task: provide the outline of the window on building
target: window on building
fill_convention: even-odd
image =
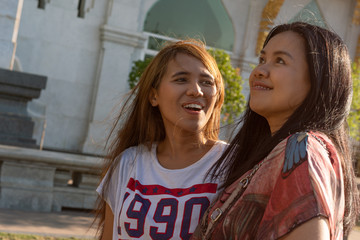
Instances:
[[[234,32],[232,23],[221,1],[217,0],[160,0],[153,5],[153,7],[148,11],[144,25],[144,32],[149,35],[147,46],[150,55],[154,55],[152,51],[156,52],[161,47],[163,42],[171,40],[191,38],[197,38],[205,41],[206,45],[211,47],[223,49],[232,52],[234,41]]]
[[[46,6],[45,0],[39,0],[38,3],[38,8],[43,9],[45,9],[45,4]]]
[[[296,15],[288,22],[294,22],[298,21],[305,22],[316,25],[321,27],[325,27],[326,29],[326,25],[324,21],[320,10],[318,5],[315,0],[313,0],[308,4]]]
[[[79,0],[78,7],[78,17],[80,18],[84,18],[85,16],[85,1],[87,0]]]
[[[78,5],[77,12],[78,12],[77,16],[80,18],[84,18],[85,16],[85,4],[86,0],[78,0]],[[46,9],[45,8],[47,1],[49,4],[49,0],[38,0],[38,8],[42,9]]]

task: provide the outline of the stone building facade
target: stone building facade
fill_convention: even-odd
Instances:
[[[224,36],[231,36],[231,46],[226,49],[231,54],[234,66],[241,68],[243,77],[247,78],[250,70],[249,63],[256,63],[257,59],[256,49],[261,45],[267,30],[274,24],[288,22],[295,18],[304,19],[311,18],[321,22],[338,33],[347,43],[353,59],[360,54],[360,24],[360,2],[355,0],[259,0],[196,0],[204,11],[191,16],[184,10],[193,8],[193,0],[180,1],[185,9],[178,9],[174,0],[41,0],[24,0],[18,33],[15,66],[18,70],[48,77],[48,83],[40,98],[29,105],[29,110],[33,113],[36,124],[35,138],[40,142],[41,134],[46,124],[45,134],[43,144],[44,148],[82,153],[101,153],[108,130],[111,113],[116,112],[121,101],[121,96],[129,90],[127,79],[133,61],[143,58],[150,50],[148,46],[151,36],[144,30],[146,21],[170,21],[178,23],[170,32],[174,34],[187,28],[186,24],[191,23],[200,30],[193,35],[203,37],[208,43],[212,35],[225,33],[213,32],[215,25],[203,26],[208,21],[218,22],[220,26],[227,16],[233,32]],[[179,10],[183,18],[168,19],[159,17],[155,18],[148,15],[152,10],[163,6],[166,10],[162,13],[170,12],[169,17]],[[203,15],[210,14],[211,8],[214,12],[212,17],[219,15],[217,19],[204,18]]]

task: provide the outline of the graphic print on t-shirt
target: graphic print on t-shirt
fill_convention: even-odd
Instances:
[[[127,186],[127,190],[124,196],[123,204],[119,216],[118,222],[119,224],[118,229],[119,239],[134,239],[138,238],[149,239],[189,239],[203,214],[210,204],[210,198],[216,194],[217,184],[213,183],[196,184],[187,188],[175,188],[171,189],[160,185],[147,185],[132,178],[130,178]]]

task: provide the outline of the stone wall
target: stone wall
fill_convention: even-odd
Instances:
[[[51,211],[59,211],[66,209],[88,210],[94,208],[97,197],[95,190],[99,182],[99,176],[101,159],[87,156],[38,150],[11,146],[0,145],[0,208],[4,208],[26,210],[50,212]]]
[[[46,119],[46,127],[44,139],[44,148],[77,152],[81,152],[82,145],[87,133],[88,120],[93,93],[95,79],[98,66],[99,55],[101,51],[99,27],[104,23],[104,15],[106,11],[107,1],[96,1],[94,6],[90,5],[92,1],[86,1],[86,7],[85,18],[78,17],[78,0],[56,0],[46,1],[44,9],[38,8],[38,0],[25,0],[20,25],[16,55],[24,72],[40,74],[48,77],[47,87],[35,104],[30,104],[30,112],[38,114],[40,118]],[[41,106],[38,111],[33,105]]]

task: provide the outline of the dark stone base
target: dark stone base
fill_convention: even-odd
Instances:
[[[27,116],[23,116],[9,113],[0,113],[0,144],[7,145],[13,145],[22,147],[37,148],[36,142],[32,137],[34,123],[31,118]]]
[[[26,116],[20,116],[8,114],[0,113],[0,134],[12,135],[24,138],[31,138],[34,125],[31,118]]]
[[[39,148],[39,146],[37,145],[35,140],[33,139],[9,136],[8,135],[0,134],[0,145],[9,145],[22,147],[33,148]]]
[[[37,148],[36,141],[32,138],[34,123],[27,113],[27,102],[39,97],[41,90],[45,88],[46,84],[46,77],[37,75],[13,71],[4,69],[0,69],[0,144],[7,145],[12,145],[24,147]]]
[[[35,141],[32,137],[34,127],[34,123],[27,113],[27,103],[33,99],[38,98],[42,89],[44,89],[46,85],[46,77],[27,73],[12,71],[5,69],[0,69],[0,144],[7,145],[13,145],[23,147],[38,148]]]

